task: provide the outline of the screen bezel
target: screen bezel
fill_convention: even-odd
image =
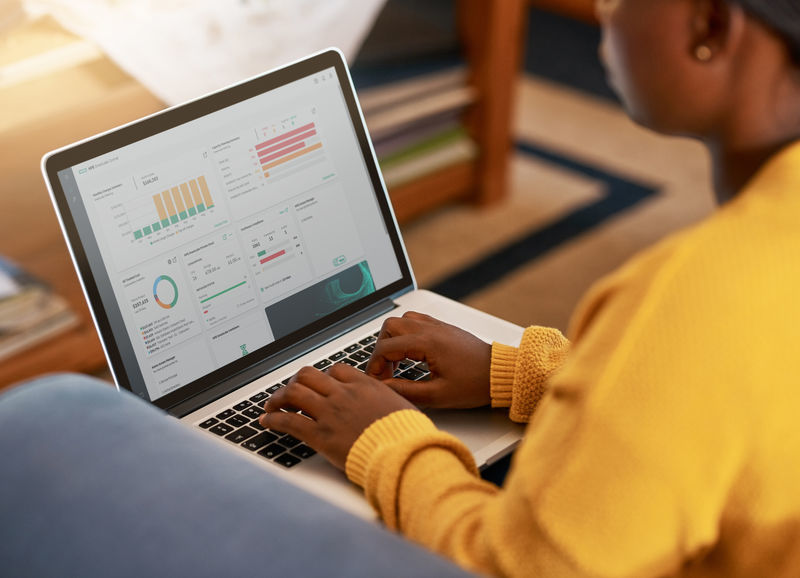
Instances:
[[[69,203],[58,176],[59,171],[70,169],[79,164],[160,133],[327,69],[334,68],[356,138],[401,274],[399,279],[373,293],[257,350],[151,402],[162,409],[168,409],[212,388],[225,386],[234,375],[251,369],[298,342],[305,340],[375,304],[414,287],[414,280],[372,147],[343,55],[336,49],[330,49],[182,105],[171,108],[48,154],[43,158],[43,168],[57,212],[106,353],[107,358],[119,387],[133,391],[132,384],[107,312],[103,306],[97,278],[92,270]],[[130,343],[126,330],[118,334]]]

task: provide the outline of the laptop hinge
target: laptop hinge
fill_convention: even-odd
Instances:
[[[376,318],[389,312],[397,307],[393,300],[386,298],[367,308],[314,335],[299,342],[291,347],[263,360],[226,380],[166,410],[170,414],[176,417],[182,417],[222,397],[246,384],[283,366],[358,327]]]

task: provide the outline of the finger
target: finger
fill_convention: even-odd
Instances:
[[[414,381],[405,379],[391,378],[382,381],[386,385],[403,397],[418,407],[437,407],[437,380],[423,381]]]
[[[259,419],[259,423],[265,428],[275,431],[287,433],[307,443],[313,447],[316,443],[316,434],[317,422],[304,416],[293,413],[279,412],[276,412],[263,414]]]
[[[376,344],[366,368],[366,374],[383,379],[387,379],[391,377],[394,368],[394,364],[407,358],[419,361],[427,361],[424,346],[424,339],[418,334],[410,334],[379,340]]]
[[[329,367],[325,372],[329,377],[341,382],[351,382],[355,380],[359,380],[363,378],[363,373],[351,365],[343,363],[336,363]]]
[[[385,320],[379,333],[378,339],[398,336],[414,332],[419,331],[421,325],[436,320],[428,315],[412,311],[406,312],[402,317],[391,317]]]
[[[290,383],[299,383],[308,388],[314,391],[320,395],[326,397],[332,393],[336,387],[336,383],[325,373],[313,367],[307,366],[300,369],[294,377],[290,381]]]
[[[269,413],[273,413],[284,409],[288,410],[297,409],[301,410],[304,414],[314,417],[319,415],[325,403],[324,397],[300,383],[291,380],[289,384],[275,392],[272,397],[268,399],[264,407],[265,412]]]
[[[427,314],[415,311],[409,311],[403,314],[403,318],[420,322],[431,323],[441,323],[437,319]]]

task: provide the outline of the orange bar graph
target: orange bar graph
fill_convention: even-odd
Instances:
[[[214,203],[209,190],[205,177],[201,175],[197,178],[202,194],[203,198],[205,202],[206,208],[212,207]]]
[[[187,208],[188,209],[194,208],[194,203],[190,194],[188,185],[186,183],[182,183],[180,186],[181,193]]]
[[[186,213],[186,208],[177,186],[171,188],[173,197],[179,213]]]
[[[196,180],[192,179],[189,183],[194,201],[195,206],[201,205],[204,202],[197,184]]]
[[[177,217],[177,212],[171,196],[168,191],[163,191],[161,195],[163,199],[170,217]]]
[[[266,171],[279,165],[321,148],[323,144],[319,142],[315,144],[283,157],[271,163],[262,166],[262,170]],[[265,176],[269,176],[268,175],[265,171]]]
[[[168,220],[168,216],[163,202],[161,196],[158,195],[154,195],[153,198],[158,214],[159,220]]]

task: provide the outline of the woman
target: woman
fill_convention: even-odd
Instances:
[[[291,433],[314,446],[360,485],[387,525],[473,569],[497,575],[620,576],[800,576],[800,428],[800,392],[790,359],[800,340],[800,302],[794,294],[800,279],[800,24],[800,0],[599,0],[597,7],[604,33],[601,53],[611,81],[634,120],[661,133],[699,138],[710,151],[719,210],[703,223],[664,240],[597,284],[585,298],[572,321],[569,341],[555,330],[531,326],[518,348],[482,342],[456,328],[415,313],[386,321],[368,368],[369,376],[339,365],[324,373],[306,368],[268,402],[262,425]],[[465,446],[433,426],[412,404],[466,408],[486,404],[509,408],[512,420],[531,421],[503,489],[480,480]],[[434,378],[422,383],[391,379],[391,364],[406,357],[427,360]],[[276,411],[285,405],[298,406],[314,419]]]

